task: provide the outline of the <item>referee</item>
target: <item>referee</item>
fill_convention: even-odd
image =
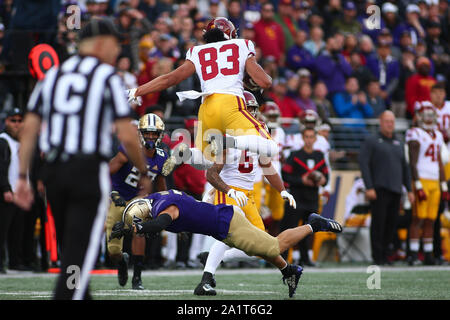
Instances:
[[[39,143],[41,151],[45,153],[46,167],[44,178],[47,195],[54,217],[58,243],[61,249],[61,270],[54,292],[54,299],[90,299],[89,288],[89,277],[96,260],[102,237],[105,218],[109,200],[110,185],[107,159],[112,155],[112,136],[113,124],[119,139],[125,147],[128,155],[140,172],[140,182],[143,194],[150,190],[150,181],[147,175],[147,169],[135,127],[131,123],[130,108],[126,100],[125,89],[113,66],[119,53],[119,35],[110,21],[101,19],[93,19],[79,33],[79,53],[66,60],[60,67],[50,69],[46,74],[46,78],[37,84],[30,97],[21,138],[19,178],[15,202],[26,210],[30,209],[33,198],[31,188],[27,180],[30,162],[39,133]]]

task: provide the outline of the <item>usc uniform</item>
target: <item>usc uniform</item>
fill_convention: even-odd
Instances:
[[[220,176],[225,183],[234,189],[245,193],[249,200],[245,206],[241,208],[245,214],[246,218],[255,226],[262,230],[266,230],[255,201],[255,195],[253,188],[257,176],[259,165],[257,154],[247,151],[243,151],[236,149],[228,149],[227,152],[225,164],[220,173]],[[239,206],[235,200],[229,197],[225,193],[216,190],[214,204],[223,204]]]
[[[221,134],[240,135],[258,135],[270,140],[270,135],[264,127],[246,110],[244,96],[243,80],[245,72],[246,59],[255,55],[255,48],[252,41],[243,39],[232,39],[192,47],[186,54],[186,60],[190,60],[194,65],[201,84],[203,100],[198,113],[199,125],[196,141],[196,147],[202,150],[208,145],[205,134],[211,129],[219,130]]]
[[[440,175],[439,160],[441,147],[444,143],[443,137],[440,131],[436,129],[427,131],[419,127],[413,127],[406,132],[406,142],[417,141],[420,145],[420,147],[417,164],[417,170],[419,178],[426,196],[426,200],[423,201],[415,200],[415,213],[418,218],[435,220],[437,217],[441,197],[440,184]]]
[[[450,150],[450,101],[445,101],[445,102],[442,108],[434,107],[437,115],[437,123],[439,131],[443,134],[444,138],[444,142],[446,143],[447,150]],[[443,162],[445,170],[445,174],[446,180],[450,179],[450,163],[449,159],[443,159]],[[445,155],[448,157],[448,153]]]

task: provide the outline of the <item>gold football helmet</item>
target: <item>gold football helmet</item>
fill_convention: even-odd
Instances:
[[[124,224],[129,226],[136,222],[143,223],[151,220],[152,218],[151,214],[152,206],[152,201],[148,199],[143,198],[141,199],[136,199],[131,201],[126,207],[123,212],[122,220]]]
[[[163,137],[163,133],[165,129],[165,125],[161,118],[155,114],[149,113],[142,116],[139,120],[138,129],[141,142],[144,147],[148,149],[152,149],[157,148]],[[145,138],[145,132],[157,132],[157,138]]]

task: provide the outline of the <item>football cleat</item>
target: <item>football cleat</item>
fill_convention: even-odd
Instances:
[[[422,263],[418,258],[418,254],[416,252],[412,252],[407,258],[408,265],[411,266],[417,266],[422,264]]]
[[[296,291],[298,284],[299,281],[302,274],[303,268],[300,266],[294,265],[290,265],[289,268],[291,269],[287,275],[284,275],[282,279],[284,284],[287,284],[289,289],[289,296],[291,299],[294,295]]]
[[[217,294],[216,290],[214,290],[210,284],[201,282],[201,283],[198,284],[194,291],[194,295],[202,296],[205,295],[210,296],[214,296]]]
[[[125,286],[127,282],[128,278],[128,264],[129,258],[128,254],[124,252],[122,255],[122,259],[118,264],[118,281],[120,286]]]
[[[205,267],[209,253],[205,251],[198,254],[197,257],[202,265]],[[204,275],[204,277],[209,277],[206,279],[211,286],[211,287],[215,288],[216,286],[216,282],[215,277],[212,273],[210,278],[209,275],[211,273],[207,272],[208,275]],[[202,280],[203,282],[203,279]]]
[[[323,231],[338,233],[342,232],[342,227],[339,223],[334,220],[326,218],[323,217],[315,213],[313,213],[309,216],[307,224],[310,224],[314,232]]]
[[[144,288],[142,284],[142,280],[141,277],[133,277],[132,282],[132,289],[137,290],[144,290]]]

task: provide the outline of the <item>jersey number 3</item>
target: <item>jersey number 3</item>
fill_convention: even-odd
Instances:
[[[211,47],[203,49],[198,52],[199,60],[201,67],[202,77],[204,81],[212,79],[217,76],[219,72],[225,76],[230,75],[234,75],[239,73],[239,49],[238,45],[234,44],[226,44],[218,48]],[[219,54],[226,54],[227,62],[231,63],[231,68],[221,68],[220,70],[217,62]]]

